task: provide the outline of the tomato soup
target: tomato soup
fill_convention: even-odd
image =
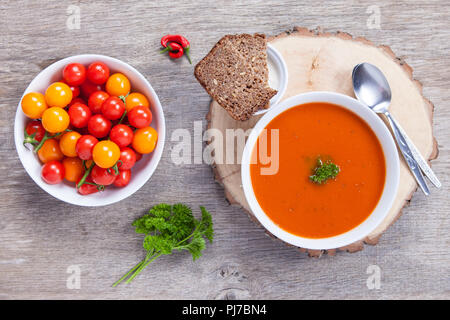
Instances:
[[[326,238],[344,233],[358,226],[372,213],[380,198],[385,184],[386,172],[385,158],[380,142],[368,124],[356,114],[340,106],[327,103],[307,103],[286,110],[271,121],[266,127],[268,148],[271,153],[271,129],[278,129],[279,145],[279,160],[277,173],[264,175],[261,170],[269,165],[258,157],[260,137],[252,152],[253,162],[250,166],[251,183],[258,203],[269,218],[281,228],[292,234],[308,238]],[[334,162],[340,170],[336,177],[321,184],[313,183],[310,179],[319,160]]]

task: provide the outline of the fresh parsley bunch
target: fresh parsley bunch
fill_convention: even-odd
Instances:
[[[126,279],[126,283],[130,283],[137,275],[153,261],[162,255],[172,254],[174,250],[186,250],[190,252],[194,260],[200,257],[206,246],[205,239],[212,242],[214,234],[211,214],[205,208],[201,206],[201,219],[199,220],[194,217],[190,208],[183,204],[177,204],[173,205],[165,204],[158,204],[150,209],[149,213],[134,221],[132,225],[135,227],[135,232],[141,234],[145,234],[143,246],[147,253],[144,259],[136,265],[113,285],[114,287]]]

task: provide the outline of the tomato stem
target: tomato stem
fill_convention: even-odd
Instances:
[[[44,136],[40,143],[34,148],[34,151],[35,153],[38,152],[41,147],[42,147],[46,140],[57,137],[65,132],[69,132],[73,130],[71,130],[67,129],[63,131],[55,134],[53,135],[49,135],[48,132],[45,132]]]
[[[102,191],[106,188],[104,187],[106,186],[98,184],[91,182],[84,182],[83,184],[93,185],[96,186],[98,191]]]
[[[126,104],[126,99],[129,94],[129,93],[125,95],[126,96],[121,95],[117,97],[122,100],[124,104],[125,102]]]
[[[77,189],[81,187],[84,184],[90,182],[86,182],[87,177],[88,177],[92,170],[95,165],[95,163],[93,162],[90,167],[86,170],[83,176],[80,180],[76,186]]]
[[[24,138],[23,145],[26,146],[26,144],[33,144],[31,145],[39,144],[39,141],[35,139],[37,132],[32,133],[34,134],[29,135],[25,130],[24,134]]]
[[[118,123],[119,124],[121,124],[125,117],[127,113],[126,109],[123,114]]]
[[[119,161],[122,165],[124,163],[120,160],[119,159],[113,167],[111,167],[114,171],[115,175],[118,175],[119,174],[118,165]]]

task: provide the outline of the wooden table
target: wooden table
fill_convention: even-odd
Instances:
[[[450,111],[446,106],[450,100],[450,32],[448,28],[450,13],[447,1],[316,1],[312,7],[310,1],[198,1],[194,3],[176,1],[140,1],[61,1],[45,4],[40,1],[3,1],[0,5],[0,166],[1,174],[0,195],[0,298],[92,299],[97,298],[142,299],[224,299],[247,298],[257,299],[416,298],[450,298],[449,218],[449,131]],[[334,257],[311,258],[267,237],[261,228],[256,226],[240,208],[231,206],[225,201],[222,188],[214,182],[211,168],[206,164],[174,165],[171,158],[171,132],[180,127],[193,132],[194,121],[203,121],[204,129],[210,98],[193,77],[193,68],[184,58],[174,62],[159,53],[159,38],[166,33],[182,33],[191,41],[193,62],[199,61],[220,37],[227,33],[258,32],[275,35],[296,25],[314,28],[321,25],[326,31],[343,31],[388,45],[414,68],[414,76],[424,83],[424,94],[435,104],[435,135],[439,144],[440,156],[432,165],[444,185],[426,198],[419,190],[401,217],[384,235],[377,246],[367,246],[363,251],[353,254],[341,252]],[[67,56],[83,53],[98,53],[112,56],[128,62],[146,76],[158,94],[165,111],[168,134],[162,159],[153,177],[136,194],[116,204],[100,208],[86,208],[69,205],[55,199],[39,188],[25,172],[16,154],[13,137],[13,120],[21,94],[38,72],[53,62]],[[203,257],[194,263],[187,253],[163,257],[144,272],[130,285],[111,288],[111,284],[143,256],[140,237],[134,234],[131,222],[153,205],[162,202],[181,202],[191,205],[197,214],[201,204],[213,213],[216,236],[214,243],[208,246]],[[78,268],[81,272],[80,289],[67,286],[68,273]],[[80,28],[69,18],[80,9]],[[380,283],[372,281],[379,271]]]

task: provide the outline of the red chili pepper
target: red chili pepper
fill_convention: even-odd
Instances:
[[[165,49],[164,49],[159,52],[162,53],[169,51],[169,56],[172,58],[176,59],[180,58],[183,54],[183,50],[182,46],[175,42],[172,42],[166,45]]]
[[[192,64],[189,53],[190,49],[190,44],[188,40],[184,37],[180,35],[167,35],[161,38],[161,45],[166,48],[167,48],[169,41],[170,43],[171,44],[176,43],[182,46],[183,50],[187,57],[189,62]]]
[[[184,51],[182,47],[179,44],[175,43],[171,43],[167,46],[169,47],[169,46],[173,49],[170,49],[169,54],[170,57],[174,59],[177,59],[183,56]]]
[[[161,44],[165,49],[167,46],[168,42],[169,42],[171,37],[173,36],[171,35],[165,35],[167,36],[163,36],[161,39]]]

